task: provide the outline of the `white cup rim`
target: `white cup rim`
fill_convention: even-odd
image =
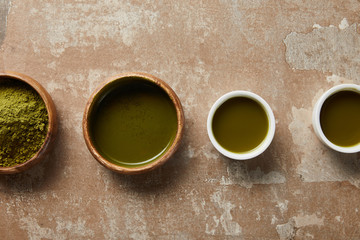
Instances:
[[[343,91],[352,91],[356,92],[360,94],[360,86],[355,84],[341,84],[333,87],[328,90],[319,98],[314,107],[312,117],[313,127],[316,134],[323,144],[336,151],[344,153],[353,153],[360,152],[360,142],[356,145],[348,147],[344,147],[336,145],[329,140],[327,138],[323,132],[321,126],[320,121],[320,117],[321,109],[324,103],[328,98],[336,93]]]
[[[252,92],[246,91],[239,90],[235,91],[229,92],[222,96],[214,103],[209,112],[207,120],[207,131],[211,142],[216,149],[222,154],[227,157],[237,160],[245,160],[253,158],[259,155],[265,151],[271,143],[273,139],[275,132],[275,118],[272,110],[268,103],[262,98],[258,95]],[[242,153],[235,153],[227,150],[220,145],[215,138],[212,129],[212,121],[215,113],[218,108],[225,102],[230,99],[236,97],[246,97],[250,99],[254,100],[262,106],[268,118],[269,125],[268,128],[268,132],[264,140],[255,148],[249,151]]]

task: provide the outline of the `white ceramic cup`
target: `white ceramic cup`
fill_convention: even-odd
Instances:
[[[237,160],[245,160],[253,158],[259,155],[265,151],[271,143],[275,133],[275,118],[273,113],[268,103],[264,99],[257,95],[251,92],[245,91],[232,91],[220,97],[214,104],[210,110],[207,120],[207,130],[209,138],[213,145],[219,152],[227,157]],[[227,150],[220,145],[215,138],[212,127],[212,123],[214,115],[217,109],[225,102],[230,99],[236,97],[245,97],[256,101],[264,110],[267,116],[269,125],[267,134],[263,141],[256,147],[250,151],[239,153],[232,152]]]
[[[316,134],[323,144],[336,151],[344,153],[353,153],[360,152],[360,143],[354,146],[348,147],[344,147],[336,145],[329,141],[323,132],[321,126],[320,121],[320,117],[321,109],[325,101],[332,95],[341,91],[352,91],[356,92],[360,94],[360,86],[355,84],[342,84],[333,87],[324,93],[319,99],[315,105],[313,110],[312,119],[313,127]]]

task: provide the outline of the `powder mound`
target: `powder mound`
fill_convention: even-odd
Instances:
[[[37,92],[30,86],[20,81],[11,79],[5,79],[0,84],[0,167],[10,167],[25,162],[33,157],[43,144],[47,133],[48,125],[48,115],[45,104]]]

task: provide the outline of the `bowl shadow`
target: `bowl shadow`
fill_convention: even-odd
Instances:
[[[58,178],[61,173],[60,158],[62,152],[65,150],[60,146],[61,138],[59,133],[55,139],[53,150],[47,154],[43,160],[30,168],[22,172],[13,174],[4,174],[0,175],[0,192],[7,193],[25,193],[38,192],[46,190],[52,186],[56,182]]]
[[[184,135],[178,149],[170,159],[165,163],[161,166],[151,171],[140,174],[134,175],[124,175],[111,171],[111,177],[116,184],[123,187],[128,190],[135,191],[142,194],[148,194],[161,193],[165,192],[170,191],[175,188],[179,185],[186,174],[188,167],[188,162],[189,160],[185,153],[187,144],[185,133],[186,131],[186,127],[184,130]]]

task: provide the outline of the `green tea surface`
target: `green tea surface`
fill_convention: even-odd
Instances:
[[[102,99],[92,111],[91,118],[91,131],[90,135],[98,151],[108,160],[118,165],[129,167],[134,167],[142,165],[152,161],[156,159],[166,151],[174,140],[177,130],[177,117],[175,107],[173,103],[169,97],[161,88],[154,84],[144,81],[137,80],[131,81],[114,90],[110,90],[98,99]]]
[[[324,103],[321,109],[320,116],[320,122],[322,130],[327,139],[336,145],[344,147],[352,146],[360,143],[360,94],[352,91],[341,91],[329,97]]]
[[[234,97],[223,103],[216,111],[213,118],[212,125],[213,132],[216,140],[220,145],[229,151],[236,153],[242,153],[247,152],[255,148],[263,141],[267,134],[269,125],[267,115],[262,106],[257,101],[244,97]]]

